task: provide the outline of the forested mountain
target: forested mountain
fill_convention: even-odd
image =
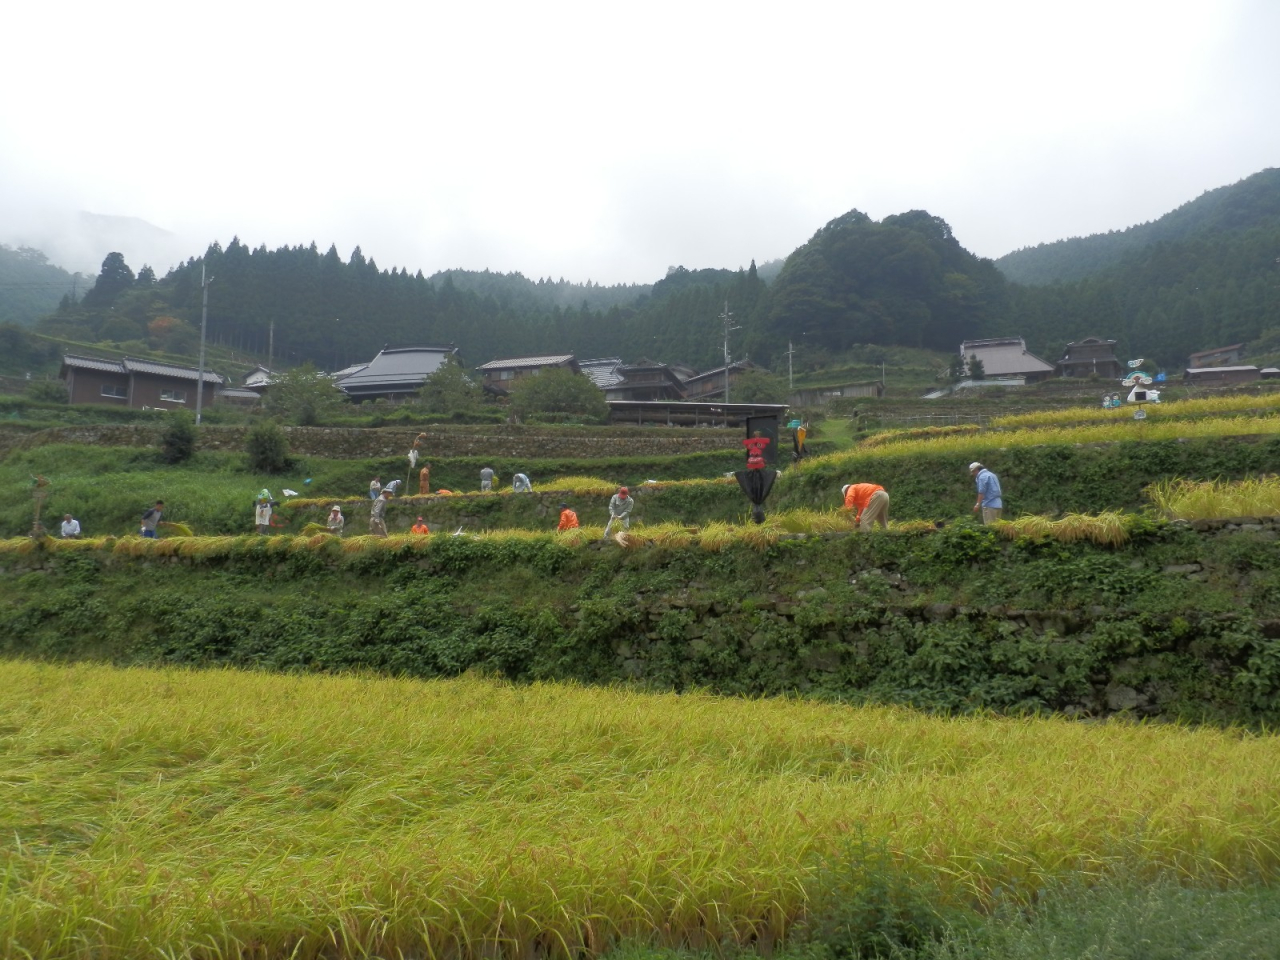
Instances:
[[[724,310],[732,317],[731,356],[779,366],[790,341],[811,360],[862,345],[920,347],[952,353],[963,339],[1014,334],[1024,336],[1032,350],[1053,361],[1067,342],[1092,335],[1118,339],[1121,352],[1151,357],[1174,368],[1193,350],[1268,336],[1280,328],[1280,173],[1272,169],[1225,190],[1213,191],[1152,224],[1123,233],[1135,247],[1107,268],[1084,279],[1036,286],[1010,283],[993,262],[965,251],[944,220],[918,209],[876,221],[856,210],[835,218],[789,256],[768,284],[754,263],[746,270],[672,268],[656,283],[607,287],[480,271],[446,271],[429,278],[400,269],[382,270],[357,247],[345,262],[334,247],[321,254],[315,245],[252,250],[235,239],[225,249],[216,244],[159,279],[145,266],[136,276],[118,252],[107,257],[94,284],[79,301],[68,295],[39,325],[45,332],[82,341],[142,342],[156,350],[194,352],[201,310],[201,268],[209,276],[209,339],[265,358],[272,326],[276,364],[308,361],[330,370],[368,359],[384,345],[454,343],[469,366],[500,357],[556,352],[685,362],[706,370],[724,362]]]
[[[77,287],[82,294],[92,282],[78,274],[72,274],[50,263],[42,251],[27,247],[12,248],[0,243],[0,322],[29,324],[54,309],[64,294],[72,293]]]
[[[586,307],[591,310],[606,310],[613,307],[629,306],[651,291],[652,284],[623,284],[604,286],[588,281],[584,284],[546,278],[533,281],[518,272],[505,274],[486,271],[453,270],[441,271],[428,278],[434,286],[440,287],[448,277],[456,289],[491,298],[503,307],[526,313],[559,309]]]
[[[1256,339],[1280,325],[1280,220],[1269,227],[1255,227],[1242,232],[1203,232],[1182,241],[1156,243],[1131,256],[1120,265],[1086,279],[1047,286],[1011,286],[1011,314],[1018,319],[1018,330],[1051,361],[1065,342],[1092,335],[1119,339],[1120,349],[1134,356],[1148,356],[1171,368],[1182,366],[1191,352]]]
[[[763,286],[751,271],[674,271],[653,288],[641,287],[629,304],[593,310],[592,296],[616,297],[618,289],[544,282],[542,288],[517,275],[443,273],[434,281],[397,269],[382,271],[357,248],[345,263],[333,246],[322,255],[315,246],[252,250],[234,239],[224,250],[218,243],[158,281],[148,269],[135,277],[119,253],[108,256],[93,288],[77,303],[66,297],[56,312],[40,322],[43,332],[84,341],[110,340],[123,345],[137,341],[170,352],[190,352],[197,336],[201,310],[201,268],[210,276],[208,319],[210,340],[266,356],[269,329],[274,322],[275,357],[291,364],[310,360],[329,370],[370,358],[384,345],[451,343],[458,345],[465,363],[476,365],[497,357],[550,352],[572,352],[582,357],[620,355],[630,359],[646,355],[713,366],[722,353],[717,319],[727,298],[748,311]],[[575,287],[580,306],[549,306],[542,300]],[[701,279],[685,283],[686,273]]]
[[[751,343],[763,357],[775,356],[788,340],[807,336],[807,342],[838,352],[860,343],[954,350],[963,339],[992,334],[1006,327],[1007,282],[990,261],[978,258],[960,246],[945,221],[924,211],[911,211],[876,222],[856,209],[828,223],[789,257],[770,291],[767,315],[756,316]]]
[[[1280,224],[1280,169],[1270,168],[1231,185],[1211,190],[1154,221],[1107,233],[1068,239],[1017,250],[994,261],[1002,272],[1013,282],[1036,285],[1081,279],[1118,265],[1126,259],[1158,243],[1171,243],[1213,233],[1233,233]]]

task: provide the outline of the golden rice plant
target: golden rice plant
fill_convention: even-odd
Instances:
[[[603,526],[592,527],[586,526],[581,526],[563,531],[557,530],[552,533],[556,542],[563,546],[575,548],[600,539],[603,535]]]
[[[345,538],[342,542],[342,552],[346,554],[361,553],[370,550],[379,549],[382,545],[383,538],[372,535],[356,535]]]
[[[1144,491],[1158,511],[1170,518],[1185,520],[1280,516],[1280,477],[1266,476],[1236,481],[1195,481],[1183,479],[1164,480],[1148,486]]]
[[[646,541],[656,546],[675,548],[688,546],[694,541],[695,531],[683,524],[672,522],[659,523],[661,524],[643,525],[637,525],[633,527],[633,532],[640,532]]]
[[[470,535],[475,539],[489,541],[499,541],[522,540],[526,541],[543,540],[550,540],[557,531],[546,529],[509,528],[476,531]]]
[[[763,524],[748,523],[735,529],[735,540],[756,550],[763,550],[777,542],[782,531],[777,525],[767,522]]]
[[[995,532],[1008,539],[1023,537],[1037,540],[1055,539],[1061,542],[1073,542],[1087,540],[1102,546],[1119,547],[1129,540],[1129,526],[1125,515],[1117,511],[1106,511],[1095,516],[1080,514],[1069,514],[1058,520],[1036,515],[1026,515],[1013,520],[1000,520],[992,525]]]
[[[733,485],[737,483],[736,479],[731,475],[711,478],[696,478],[681,480],[647,480],[638,485],[637,489],[659,490],[677,487],[687,487],[721,485]]]
[[[888,443],[899,442],[903,440],[974,434],[984,429],[978,424],[954,424],[956,425],[934,426],[883,431],[869,436],[858,442],[857,446],[861,448],[873,448]]]
[[[113,555],[124,557],[141,557],[150,555],[152,545],[159,541],[135,535],[127,535],[119,538],[112,549]]]
[[[715,521],[703,526],[700,530],[698,536],[698,543],[705,550],[712,552],[720,552],[733,544],[735,537],[734,528],[728,524],[721,521]]]
[[[835,509],[822,511],[804,508],[798,508],[774,515],[769,518],[770,522],[780,528],[783,532],[808,534],[846,531],[852,528],[852,513],[842,509]]]
[[[585,476],[567,476],[540,484],[540,489],[544,491],[565,492],[581,495],[606,494],[611,495],[617,491],[619,484],[602,478]]]
[[[190,526],[179,522],[161,520],[158,525],[166,528],[165,532],[171,537],[188,537],[195,536]]]
[[[806,459],[791,470],[801,472],[834,467],[847,470],[887,457],[906,457],[923,454],[948,454],[962,460],[985,456],[988,451],[1043,445],[1067,445],[1190,438],[1271,435],[1280,433],[1280,415],[1258,417],[1218,417],[1195,420],[1136,421],[1129,419],[1114,422],[1062,428],[1026,429],[1003,432],[990,431],[976,436],[943,437],[887,443],[870,451],[855,449]]]
[[[1162,419],[1193,416],[1221,416],[1225,414],[1259,411],[1264,413],[1280,407],[1280,391],[1259,396],[1241,395],[1182,400],[1144,406],[1149,417]],[[1098,405],[1038,411],[993,418],[989,425],[994,428],[1028,428],[1132,419],[1133,407],[1105,408]]]

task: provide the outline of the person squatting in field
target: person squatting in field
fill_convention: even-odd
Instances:
[[[844,510],[856,511],[853,520],[861,529],[867,530],[877,523],[882,529],[887,529],[889,502],[889,496],[882,486],[870,483],[859,483],[843,486]]]
[[[345,519],[342,513],[339,505],[335,504],[331,509],[330,513],[326,521],[326,526],[329,533],[337,536],[341,536],[343,532],[345,524]]]
[[[630,515],[635,503],[629,495],[628,487],[620,487],[616,493],[609,502],[609,519],[606,525],[602,539],[607,539],[615,522],[619,520],[623,530],[629,530]]]
[[[533,493],[530,479],[524,473],[516,473],[513,478],[513,493],[528,492]]]
[[[578,528],[579,522],[576,512],[571,509],[568,504],[562,502],[559,506],[560,510],[559,521],[557,529],[561,531]]]

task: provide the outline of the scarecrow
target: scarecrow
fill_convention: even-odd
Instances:
[[[734,475],[744,493],[753,505],[752,520],[758,524],[763,522],[764,518],[763,504],[768,495],[777,476],[777,471],[769,469],[763,453],[770,442],[769,438],[761,436],[758,430],[755,436],[744,439],[742,443],[747,449],[748,456],[745,470],[737,471]]]

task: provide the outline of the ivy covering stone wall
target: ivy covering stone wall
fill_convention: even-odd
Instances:
[[[105,551],[9,554],[0,566],[0,655],[325,671],[359,669],[433,678],[481,668],[520,681],[626,682],[659,689],[703,688],[741,695],[805,695],[854,702],[895,702],[938,711],[1052,711],[1094,717],[1114,714],[1255,725],[1280,722],[1280,554],[1274,522],[1229,523],[1215,525],[1151,524],[1120,550],[1081,543],[1003,541],[987,528],[963,524],[928,533],[796,537],[759,551],[742,545],[711,553],[698,547],[622,549],[612,543],[570,548],[549,538],[475,539],[440,535],[400,549],[345,549],[336,541],[316,550],[272,538],[246,538],[238,549],[213,559],[180,556],[140,559]]]

